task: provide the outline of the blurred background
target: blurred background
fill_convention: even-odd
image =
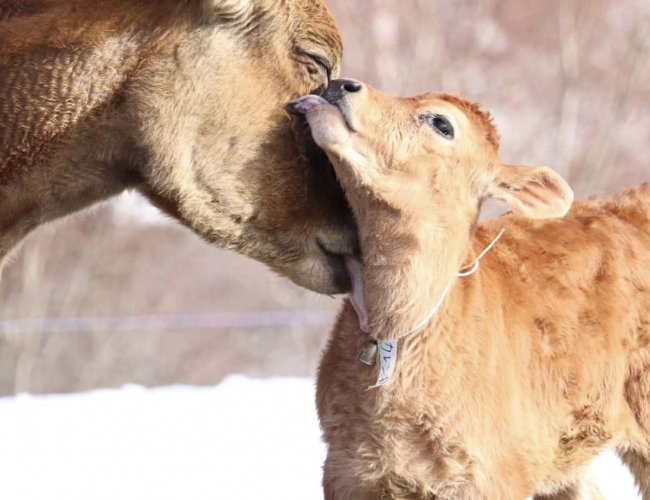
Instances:
[[[148,386],[176,384],[215,385],[228,374],[313,376],[320,351],[341,301],[303,291],[254,262],[210,246],[185,229],[156,212],[132,193],[34,232],[4,271],[0,285],[0,394],[71,392],[133,383]],[[579,197],[596,192],[611,193],[650,179],[650,83],[650,3],[646,0],[454,0],[327,0],[345,40],[344,75],[358,78],[391,93],[413,94],[431,90],[444,90],[464,94],[491,110],[502,137],[502,158],[510,163],[549,164],[567,178]]]

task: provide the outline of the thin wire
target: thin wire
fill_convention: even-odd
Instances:
[[[412,329],[406,333],[395,339],[390,340],[399,340],[403,338],[419,331],[427,324],[438,311],[442,305],[451,287],[451,280],[445,288],[439,299],[426,317]]]
[[[450,290],[453,280],[448,283],[440,297],[434,306],[430,311],[426,317],[408,332],[394,339],[389,339],[396,341],[419,331],[426,326],[436,313],[438,312]],[[465,271],[462,270],[456,273],[456,277],[466,277],[472,275],[478,270],[480,261],[494,246],[499,240],[505,231],[506,230],[502,228],[492,241],[487,246],[476,258],[472,264],[464,269],[469,269]]]
[[[477,257],[472,264],[464,269],[469,269],[466,271],[461,270],[455,274],[459,277],[464,277],[469,276],[473,274],[478,270],[480,261],[494,246],[499,240],[506,230],[503,227],[496,236],[488,245]]]
[[[178,331],[207,329],[295,327],[300,326],[321,326],[331,324],[336,314],[336,310],[272,310],[237,313],[182,314],[170,315],[137,315],[82,317],[60,317],[28,318],[9,320],[0,320],[0,335],[37,333],[50,334],[64,333],[69,334],[80,334],[100,332],[151,332]]]

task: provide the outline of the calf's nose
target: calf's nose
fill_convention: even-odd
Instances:
[[[331,94],[340,96],[347,93],[355,93],[361,91],[363,87],[362,83],[356,80],[350,79],[339,79],[331,81],[326,91],[326,95]]]

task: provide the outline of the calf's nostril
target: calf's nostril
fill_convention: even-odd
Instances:
[[[362,87],[361,83],[351,80],[347,80],[343,85],[343,89],[348,92],[353,93],[360,91]]]

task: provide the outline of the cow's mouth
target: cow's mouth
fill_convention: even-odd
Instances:
[[[333,279],[336,286],[341,292],[347,292],[351,290],[352,284],[352,277],[346,264],[347,258],[352,254],[346,253],[341,253],[328,249],[326,244],[318,237],[317,243],[320,250],[323,254],[333,273]]]
[[[309,94],[288,102],[285,108],[291,114],[302,116],[306,116],[311,111],[323,107],[329,107],[337,109],[343,118],[348,129],[353,132],[357,131],[353,126],[348,106],[346,101],[342,99],[336,98],[329,100],[322,96],[313,94]]]
[[[362,262],[357,256],[351,255],[345,255],[344,260],[350,284],[350,301],[358,316],[361,330],[366,333],[371,333],[370,330],[368,315],[364,297],[363,266]]]

